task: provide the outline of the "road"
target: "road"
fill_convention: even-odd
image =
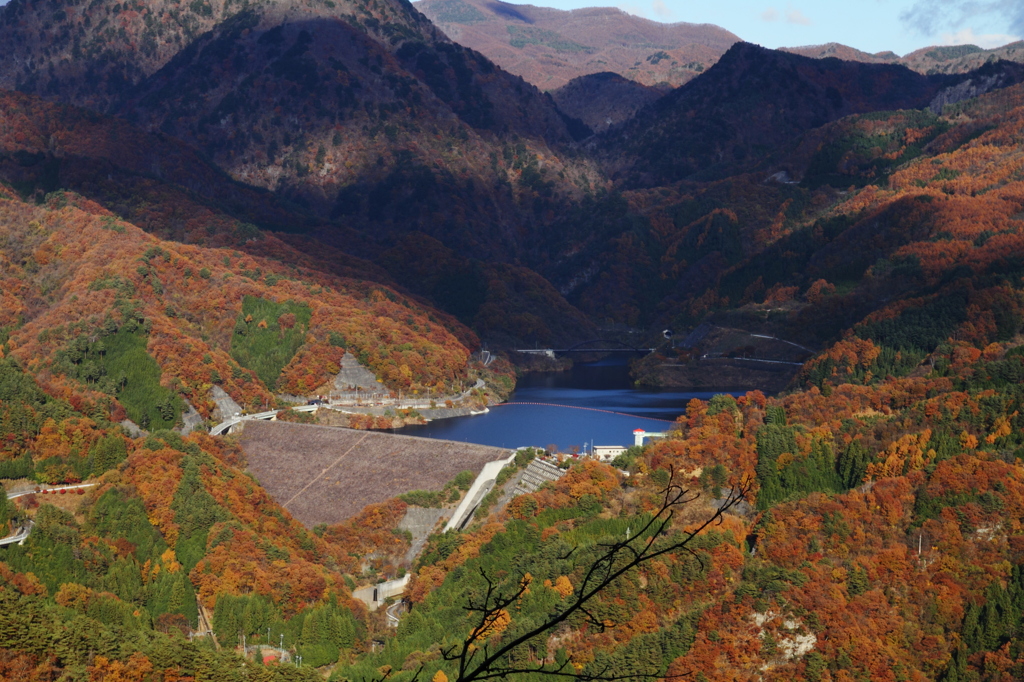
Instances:
[[[230,430],[230,428],[244,421],[253,420],[271,420],[282,410],[273,410],[249,415],[237,415],[216,425],[210,429],[210,435],[222,435]],[[431,407],[431,402],[443,401],[451,398],[440,397],[432,401],[428,399],[418,401],[400,400],[385,400],[378,403],[384,405],[394,405],[397,409],[418,408],[426,409]],[[329,404],[317,405],[306,405],[289,408],[299,412],[313,412],[321,407],[334,408],[345,404],[335,401]],[[460,394],[455,400],[460,400],[467,397],[475,390],[485,388],[485,383],[482,379],[478,379],[474,385]]]
[[[27,525],[19,528],[16,534],[0,539],[0,546],[4,546],[23,542],[29,535],[34,525],[32,521],[29,521]]]
[[[227,431],[233,426],[243,421],[254,420],[271,420],[282,410],[272,410],[264,412],[248,415],[239,415],[231,418],[211,428],[210,435],[221,435]],[[317,405],[306,405],[290,408],[298,412],[314,412],[321,406]]]
[[[775,340],[796,347],[813,354],[818,352],[802,345],[773,336],[757,334],[752,334],[751,332],[750,336],[756,338]]]
[[[4,546],[23,542],[30,534],[34,524],[30,519],[26,526],[22,526],[16,533],[5,538],[0,539],[0,546]],[[75,490],[95,486],[97,483],[84,483],[72,485],[49,487],[41,487],[49,493],[58,492],[61,490]],[[23,491],[8,493],[7,499],[12,499],[31,494],[35,494],[35,488]]]
[[[398,613],[398,611],[404,608],[404,602],[399,601],[389,606],[386,610],[387,622],[388,626],[397,628],[399,624],[400,620]]]
[[[61,490],[73,490],[95,486],[97,483],[84,483],[71,485],[50,487],[44,486],[39,487],[40,491],[44,489],[47,490],[48,494],[51,492],[57,492]],[[12,493],[8,491],[7,498],[12,499],[23,496],[36,493],[36,488],[26,490]]]

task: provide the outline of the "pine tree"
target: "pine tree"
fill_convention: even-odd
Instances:
[[[758,505],[759,509],[765,509],[785,497],[786,493],[780,475],[777,464],[778,457],[785,452],[795,453],[797,449],[794,435],[792,430],[774,421],[763,426],[757,433],[758,462],[756,470],[761,489],[758,494]]]
[[[967,678],[968,653],[964,645],[962,644],[953,651],[949,665],[941,678],[942,682],[966,682]]]
[[[127,449],[124,439],[117,435],[109,435],[98,440],[89,451],[89,457],[91,461],[91,475],[99,475],[115,467],[127,458]]]
[[[207,537],[210,526],[227,517],[224,511],[202,485],[198,465],[193,456],[187,456],[182,459],[182,477],[170,507],[176,512],[175,520],[179,525],[179,537],[175,548],[177,561],[182,564],[186,572],[190,572],[205,554]]]
[[[858,487],[863,481],[869,458],[867,450],[855,439],[849,444],[837,463],[838,475],[840,484],[846,489]]]
[[[969,602],[965,611],[961,632],[961,638],[966,648],[968,653],[976,653],[982,649],[984,639],[980,621],[981,613],[981,609],[973,602]]]
[[[864,593],[869,588],[869,583],[866,571],[858,565],[854,565],[848,572],[847,583],[847,587],[848,593],[852,596],[856,596]]]
[[[172,585],[169,598],[167,611],[170,613],[184,614],[184,610],[186,594],[184,582],[184,574],[178,573]]]
[[[8,501],[6,490],[0,487],[0,537],[8,536],[8,527],[12,514],[12,506],[9,500]]]

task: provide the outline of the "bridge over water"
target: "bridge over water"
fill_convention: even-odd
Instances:
[[[544,355],[554,358],[556,354],[578,353],[633,353],[641,355],[646,355],[656,350],[656,348],[639,348],[627,343],[611,339],[591,339],[566,348],[554,348],[514,349],[517,353]],[[603,346],[592,346],[592,344],[602,344]]]

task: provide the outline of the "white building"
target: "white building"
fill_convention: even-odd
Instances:
[[[592,454],[595,459],[604,462],[609,462],[626,450],[627,447],[615,445],[606,445],[598,446],[593,446]]]

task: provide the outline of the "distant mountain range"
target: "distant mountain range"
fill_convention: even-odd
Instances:
[[[593,7],[569,11],[490,0],[420,0],[413,5],[454,41],[482,53],[504,69],[547,91],[554,91],[578,77],[603,72],[614,73],[647,86],[679,87],[714,64],[739,37],[720,27],[708,24],[676,23],[668,24],[641,18],[612,7]],[[1024,61],[1024,41],[989,50],[973,45],[923,47],[902,57],[890,51],[871,54],[838,43],[786,48],[781,50],[815,58],[833,57],[848,61],[900,64],[926,75],[964,73],[996,60]]]
[[[490,0],[422,0],[413,5],[456,42],[483,53],[504,69],[521,77],[545,91],[555,90],[578,76],[602,72],[611,72],[649,86],[664,84],[674,87],[687,82],[709,68],[739,37],[715,25],[683,23],[666,24],[637,17],[616,8],[589,8],[569,11]]]
[[[413,5],[454,41],[488,56],[494,63],[552,95],[559,108],[597,133],[622,123],[672,89],[684,85],[714,65],[741,38],[715,25],[682,23],[667,24],[644,19],[615,8],[595,7],[569,11],[490,0],[421,0]],[[900,65],[927,76],[963,74],[1000,60],[1024,62],[1024,41],[989,50],[972,45],[925,47],[902,57],[890,51],[872,54],[838,43],[787,48],[780,51],[817,59],[834,58],[854,63]]]
[[[935,46],[922,48],[901,57],[890,51],[871,54],[837,43],[830,43],[822,45],[787,48],[781,48],[785,51],[816,58],[834,57],[844,60],[871,63],[881,63],[900,64],[925,75],[964,73],[978,68],[987,63],[1002,60],[1024,62],[1024,41],[1018,41],[998,48],[986,49],[973,45]]]

